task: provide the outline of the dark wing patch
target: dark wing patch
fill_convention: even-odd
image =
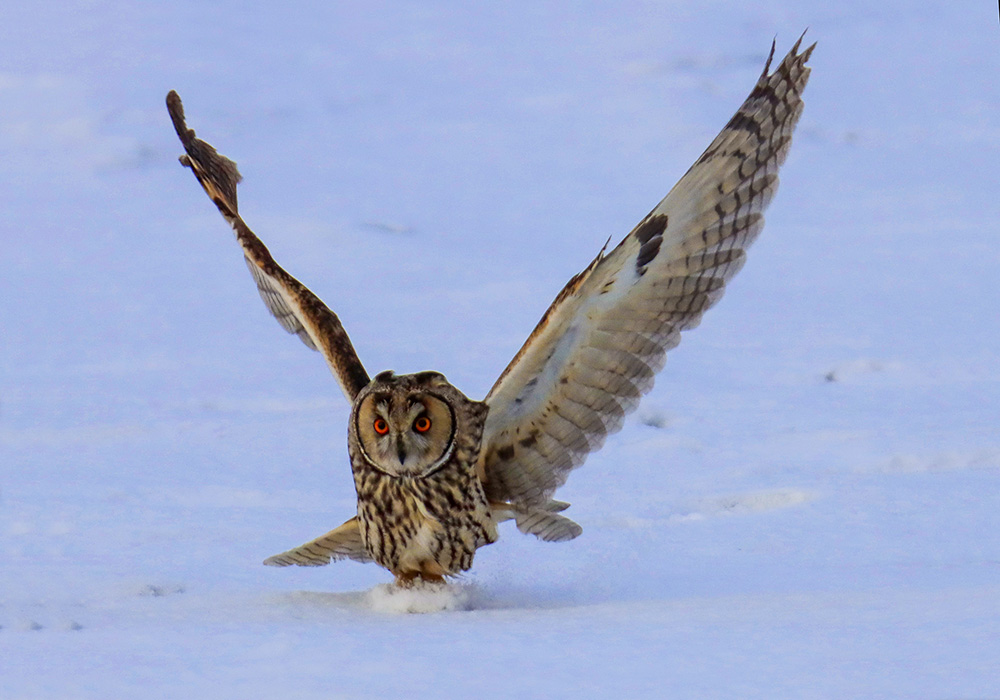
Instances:
[[[637,272],[641,277],[645,272],[647,267],[656,257],[660,249],[663,239],[663,235],[666,230],[669,220],[667,214],[653,214],[643,221],[635,231],[635,235],[641,245],[635,263]]]

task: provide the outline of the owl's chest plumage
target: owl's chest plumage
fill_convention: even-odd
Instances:
[[[384,474],[363,461],[351,459],[358,499],[358,514],[362,538],[369,553],[376,562],[404,579],[418,576],[433,579],[456,574],[471,567],[476,549],[497,540],[496,525],[490,513],[481,484],[472,470],[450,465],[426,477],[397,477]]]

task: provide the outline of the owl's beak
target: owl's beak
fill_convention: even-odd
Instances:
[[[406,451],[403,443],[403,439],[401,435],[397,439],[397,454],[401,467],[405,464],[406,455]]]

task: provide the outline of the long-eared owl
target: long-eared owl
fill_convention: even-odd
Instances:
[[[496,541],[498,522],[513,519],[519,530],[552,542],[578,537],[583,528],[560,513],[569,505],[551,498],[570,473],[614,431],[652,385],[668,351],[679,343],[681,332],[695,327],[745,261],[746,250],[763,228],[763,214],[778,186],[778,174],[803,107],[801,96],[811,71],[806,64],[814,47],[799,52],[801,38],[771,73],[774,44],[759,80],[735,115],[660,203],[610,252],[604,250],[565,286],[482,402],[470,400],[436,371],[401,376],[385,371],[370,379],[337,315],[279,265],[237,212],[237,167],[186,126],[181,100],[173,90],[167,96],[168,110],[186,153],[182,158],[234,231],[264,303],[282,326],[323,355],[351,405],[348,446],[358,499],[357,514],[341,526],[312,541],[266,560],[270,565],[321,565],[340,558],[373,561],[392,572],[399,583],[443,578],[470,569],[477,548]]]

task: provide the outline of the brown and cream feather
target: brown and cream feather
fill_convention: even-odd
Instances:
[[[374,561],[365,546],[361,533],[358,518],[353,517],[342,525],[327,533],[309,542],[277,555],[268,558],[263,563],[269,566],[322,566],[341,559],[351,559],[362,563]]]
[[[210,144],[196,137],[194,130],[187,128],[181,99],[175,91],[170,91],[165,99],[176,132],[186,152],[180,159],[181,164],[191,169],[201,185],[235,233],[262,300],[284,329],[299,336],[308,347],[321,352],[349,401],[369,382],[369,377],[338,317],[312,292],[278,265],[266,247],[239,216],[237,204],[237,185],[242,178],[234,162],[218,153]]]
[[[680,332],[697,326],[703,313],[721,297],[727,281],[744,265],[745,251],[763,228],[763,213],[778,185],[777,171],[785,157],[803,105],[801,95],[810,74],[806,63],[814,47],[798,53],[801,38],[771,74],[774,45],[759,81],[741,107],[709,147],[653,211],[606,256],[602,253],[564,288],[485,399],[489,407],[480,466],[488,499],[530,506],[543,505],[589,453],[599,448],[650,388],[665,359],[665,353],[680,342]]]

